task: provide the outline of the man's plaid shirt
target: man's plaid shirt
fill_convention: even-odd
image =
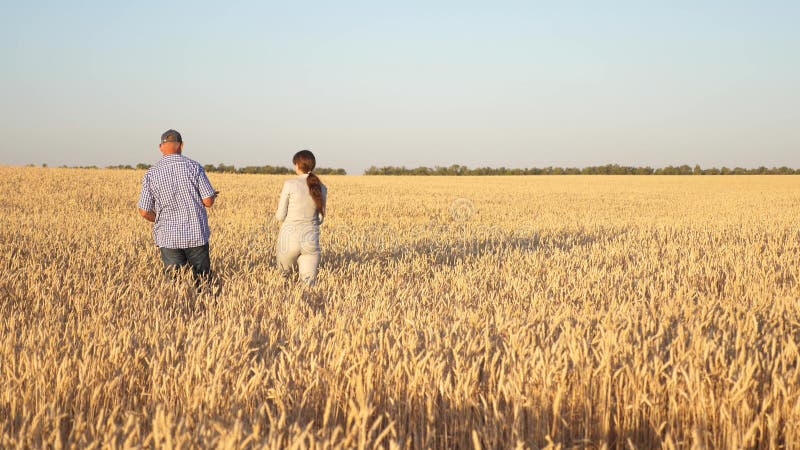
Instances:
[[[138,207],[143,210],[154,211],[156,216],[153,231],[155,243],[158,247],[181,249],[203,246],[208,243],[210,233],[206,211],[201,199],[214,196],[214,191],[201,165],[190,159],[178,154],[165,155],[153,166],[149,169],[143,178]]]

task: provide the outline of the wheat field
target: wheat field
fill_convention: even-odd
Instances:
[[[174,282],[164,277],[148,224],[135,212],[142,171],[0,167],[2,227],[0,237],[0,448],[485,448],[800,448],[800,287],[800,176],[707,176],[400,177],[322,176],[329,189],[328,215],[320,236],[323,254],[317,286],[308,290],[282,280],[274,266],[273,250],[279,227],[271,220],[284,176],[209,174],[221,197],[209,213],[216,295],[195,291],[188,276]]]

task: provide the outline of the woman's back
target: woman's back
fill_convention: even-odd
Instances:
[[[276,219],[288,224],[307,224],[318,225],[322,223],[324,216],[319,212],[315,202],[310,193],[307,181],[308,174],[304,174],[286,181],[281,192],[278,207],[275,214]],[[325,184],[320,184],[322,194],[323,202],[326,200],[327,190]]]
[[[313,172],[316,165],[316,160],[312,152],[307,149],[296,153],[292,159],[297,177],[284,182],[275,216],[282,223],[276,247],[276,262],[284,277],[288,277],[293,268],[297,268],[299,279],[310,286],[315,283],[321,252],[319,244],[320,227],[326,211],[327,189]]]

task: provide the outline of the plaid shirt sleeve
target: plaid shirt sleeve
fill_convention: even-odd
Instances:
[[[147,172],[142,179],[142,185],[140,194],[138,202],[138,208],[145,211],[154,211],[155,207],[155,199],[150,188],[150,181]]]
[[[213,196],[215,192],[202,166],[199,166],[198,177],[198,188],[201,198],[205,199]]]

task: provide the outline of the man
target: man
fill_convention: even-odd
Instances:
[[[209,237],[210,231],[205,209],[212,206],[218,193],[212,187],[201,165],[181,154],[183,147],[182,137],[177,131],[170,129],[162,134],[159,148],[163,156],[143,177],[141,191],[138,203],[139,212],[144,219],[154,223],[153,235],[167,273],[186,265],[190,266],[198,284],[210,275]]]

